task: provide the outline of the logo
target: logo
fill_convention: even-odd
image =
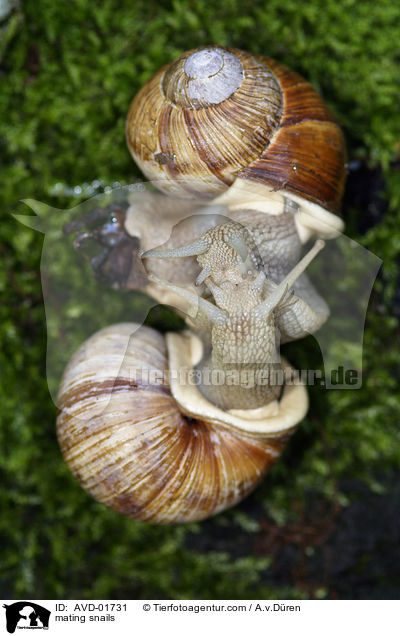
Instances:
[[[49,620],[51,612],[45,608],[39,605],[29,601],[21,601],[8,605],[4,604],[3,606],[6,611],[6,624],[7,630],[10,634],[14,633],[16,629],[48,629]]]

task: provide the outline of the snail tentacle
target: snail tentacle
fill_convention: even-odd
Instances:
[[[228,318],[228,314],[208,301],[199,296],[196,295],[185,289],[172,284],[166,281],[164,281],[153,275],[149,275],[150,280],[158,284],[175,292],[179,296],[180,296],[189,302],[191,311],[195,316],[198,310],[202,311],[214,324],[225,324]]]
[[[169,258],[179,258],[199,255],[207,251],[211,245],[205,238],[201,238],[188,245],[177,248],[162,250],[153,249],[145,251],[142,255],[142,258],[158,258],[162,259]]]
[[[318,240],[305,256],[301,260],[281,282],[269,296],[256,310],[258,317],[265,317],[269,315],[282,301],[286,295],[288,291],[316,256],[323,248],[325,244],[322,240]]]

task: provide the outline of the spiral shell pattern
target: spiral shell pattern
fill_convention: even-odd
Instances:
[[[288,436],[287,432],[266,437],[232,432],[206,421],[196,420],[179,411],[167,384],[146,382],[149,371],[162,380],[167,368],[167,353],[163,336],[152,329],[132,323],[122,323],[105,328],[87,340],[75,354],[66,368],[60,388],[58,402],[60,410],[57,422],[57,434],[63,454],[72,472],[83,487],[97,500],[128,517],[157,524],[192,522],[203,519],[236,504],[256,486],[279,455]]]
[[[130,151],[144,174],[162,190],[182,196],[195,194],[207,198],[214,197],[226,191],[237,178],[264,184],[271,190],[294,195],[336,214],[339,210],[346,173],[345,165],[346,157],[343,135],[332,114],[311,85],[298,75],[273,60],[234,49],[209,47],[187,52],[174,62],[158,71],[133,100],[127,118],[127,140]]]

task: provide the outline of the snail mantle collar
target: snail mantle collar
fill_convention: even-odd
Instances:
[[[200,339],[189,331],[182,334],[170,333],[166,334],[166,343],[168,351],[171,393],[183,411],[191,417],[199,418],[231,431],[235,429],[242,434],[247,432],[250,436],[265,437],[293,429],[305,416],[308,409],[308,397],[305,387],[301,384],[285,385],[281,400],[276,400],[263,407],[255,409],[223,411],[208,401],[200,392],[195,384],[182,383],[180,369],[193,369],[202,356],[203,345]],[[282,359],[282,366],[285,372],[294,371],[288,363]]]

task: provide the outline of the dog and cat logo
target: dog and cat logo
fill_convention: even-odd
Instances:
[[[13,634],[16,629],[48,629],[49,621],[51,612],[45,608],[37,604],[30,601],[21,601],[8,605],[4,604],[3,606],[6,611],[6,626],[8,633]]]

